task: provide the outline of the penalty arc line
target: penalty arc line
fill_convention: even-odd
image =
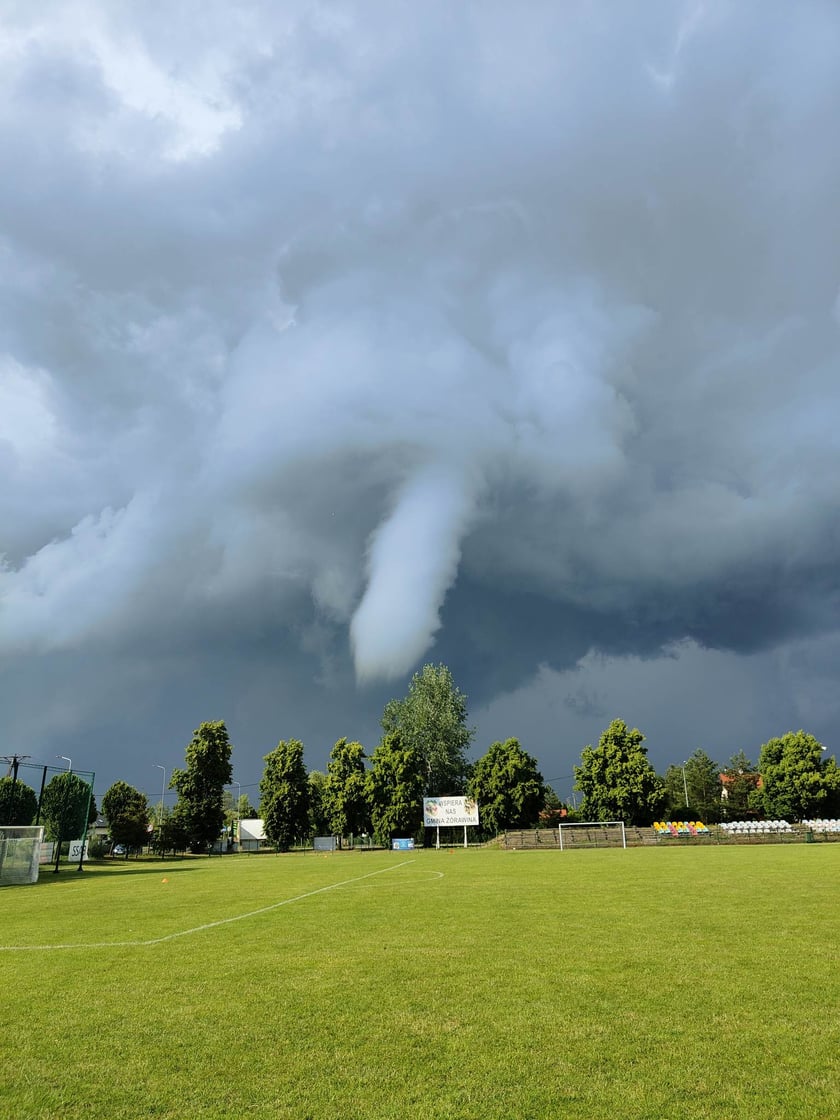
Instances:
[[[142,947],[155,945],[208,930],[216,927],[251,918],[299,901],[407,866],[416,861],[409,860],[336,883],[327,885],[246,913],[214,921],[152,939],[90,943],[75,943],[44,945],[0,946],[0,952],[29,952],[80,949],[92,949]]]

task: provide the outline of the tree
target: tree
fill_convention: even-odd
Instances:
[[[326,788],[327,777],[322,771],[313,770],[308,774],[309,796],[309,834],[315,836],[326,836],[329,832],[330,826],[325,804]]]
[[[542,808],[539,813],[539,823],[542,828],[555,828],[567,815],[567,808],[554,790],[546,784]]]
[[[424,760],[414,747],[404,744],[401,733],[394,731],[385,735],[371,757],[372,767],[367,777],[367,785],[374,837],[377,843],[389,846],[393,837],[418,837],[423,819],[423,793],[426,774]]]
[[[760,794],[765,814],[769,817],[796,820],[832,816],[840,810],[840,772],[833,757],[823,758],[824,747],[814,736],[800,730],[769,741],[761,747],[759,761],[761,780]]]
[[[45,835],[48,840],[57,842],[84,838],[92,814],[95,820],[95,804],[92,794],[91,786],[72,772],[64,772],[57,775],[49,782],[44,790],[41,802],[41,822],[45,827]]]
[[[364,748],[361,743],[341,738],[334,745],[328,762],[326,784],[324,794],[326,811],[331,832],[340,837],[363,834],[370,829],[370,808]]]
[[[428,664],[413,676],[406,697],[401,700],[393,699],[386,704],[381,722],[385,736],[398,731],[401,737],[402,749],[411,749],[419,757],[424,781],[424,794],[434,796],[463,793],[470,768],[464,753],[475,733],[466,726],[467,698],[455,685],[450,670],[445,666]]]
[[[671,819],[698,819],[706,823],[718,822],[722,817],[720,767],[703,750],[698,749],[681,765],[673,765],[668,768],[664,780],[666,799],[664,812]],[[686,792],[689,798],[686,804]]]
[[[614,720],[602,734],[597,749],[589,745],[583,749],[581,765],[575,767],[576,789],[584,794],[581,810],[581,818],[593,820],[622,820],[630,825],[649,824],[659,813],[664,801],[664,785],[648,760],[643,735],[638,729],[629,730],[623,720]]]
[[[38,799],[35,791],[19,779],[9,776],[0,778],[0,824],[11,825],[29,825],[34,821],[38,807]]]
[[[127,859],[130,848],[142,847],[148,839],[150,817],[146,796],[123,781],[116,781],[107,791],[102,800],[102,811],[108,821],[111,837],[114,842],[125,846]]]
[[[230,759],[232,748],[224,721],[202,723],[195,732],[186,750],[186,768],[173,770],[169,786],[177,791],[179,798],[174,811],[180,827],[185,829],[192,851],[205,851],[219,838],[224,821],[223,794],[225,785],[231,782],[232,770]]]
[[[467,789],[468,795],[478,803],[482,831],[494,835],[511,828],[522,828],[534,825],[545,802],[546,789],[535,759],[524,751],[516,738],[510,738],[503,742],[494,742],[485,754],[476,762]]]
[[[155,851],[163,857],[169,851],[185,851],[189,843],[189,837],[181,819],[171,810],[164,808],[163,814],[159,816],[153,837],[152,846]]]
[[[259,811],[251,804],[248,794],[241,794],[236,802],[237,820],[250,819],[256,819]]]
[[[295,841],[308,833],[309,823],[308,815],[310,800],[309,782],[303,759],[304,749],[300,740],[279,741],[277,748],[264,758],[266,765],[260,785],[261,800],[260,814],[264,821],[265,836],[280,851],[288,851]]]
[[[757,816],[763,809],[759,787],[761,780],[758,770],[743,751],[739,751],[731,758],[721,774],[722,792],[722,806],[724,814],[729,820],[742,820]]]

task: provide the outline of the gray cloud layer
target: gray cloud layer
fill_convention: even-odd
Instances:
[[[746,653],[838,631],[837,411],[840,404],[840,151],[834,141],[840,104],[840,14],[833,3],[467,4],[103,4],[9,4],[0,49],[0,134],[10,173],[0,178],[0,549],[0,657],[17,684],[63,663],[84,694],[109,664],[136,665],[164,725],[173,655],[189,666],[191,711],[208,702],[199,682],[209,643],[240,651],[251,668],[298,680],[297,706],[320,704],[316,688],[351,713],[362,710],[346,658],[361,682],[401,679],[427,654],[451,658],[479,701],[524,684],[542,663],[568,669],[591,649],[647,656],[686,636],[707,647]],[[15,731],[38,745],[40,717],[22,710]],[[77,736],[90,728],[91,710],[68,723]]]

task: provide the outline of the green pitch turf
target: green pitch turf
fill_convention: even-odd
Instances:
[[[835,1118],[840,1095],[840,844],[565,852],[444,851],[271,855],[121,863],[43,877],[36,886],[0,889],[0,968],[3,977],[0,1079],[0,1116],[5,1120],[112,1120],[213,1118],[347,1120],[518,1120],[573,1117],[594,1120]]]

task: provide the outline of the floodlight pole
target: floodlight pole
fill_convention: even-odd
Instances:
[[[685,761],[682,766],[682,773],[684,789],[685,803],[685,807],[688,808],[689,804],[687,789],[686,776],[685,768],[686,764]]]

